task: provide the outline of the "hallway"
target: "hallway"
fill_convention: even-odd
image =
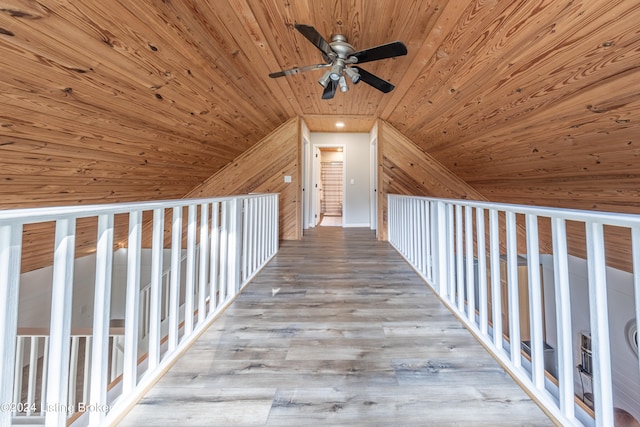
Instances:
[[[461,425],[485,426],[554,425],[545,415],[470,335],[388,243],[376,241],[373,232],[368,229],[326,227],[306,232],[303,241],[283,241],[278,254],[245,289],[234,303],[136,406],[122,422],[121,426],[160,425],[223,426],[382,425],[448,426]]]

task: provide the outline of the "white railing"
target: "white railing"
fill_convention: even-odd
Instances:
[[[13,387],[13,394],[11,411],[14,418],[23,419],[29,418],[30,423],[35,424],[44,422],[46,394],[47,369],[49,365],[49,331],[40,331],[31,328],[18,331],[15,362],[16,362]],[[89,391],[90,383],[91,355],[93,342],[91,332],[72,331],[70,338],[70,368],[68,374],[68,392],[67,405],[74,409],[71,414],[82,410],[82,405],[90,401]],[[109,337],[109,353],[108,374],[109,382],[113,383],[122,373],[123,347],[123,333],[115,334],[111,329]]]
[[[25,423],[25,418],[40,417],[47,426],[84,425],[96,426],[115,422],[135,401],[231,302],[233,298],[278,251],[278,195],[250,195],[246,196],[121,204],[10,210],[0,212],[0,330],[3,334],[0,343],[0,426]],[[18,336],[19,294],[24,225],[55,221],[51,314],[46,347],[38,338]],[[92,333],[83,339],[74,337],[71,329],[76,223],[78,218],[95,218],[97,223],[96,258]],[[116,343],[110,335],[110,310],[115,228],[124,215],[128,218],[126,298],[122,340]],[[28,375],[37,376],[36,366],[46,349],[46,363],[39,371],[47,376],[40,382],[42,390],[35,391],[35,379],[27,380],[27,401],[18,401],[16,371],[24,371],[25,340],[29,341]],[[151,281],[148,301],[141,301],[146,291],[140,287],[141,256],[143,228],[151,232]],[[169,231],[171,236],[169,269],[163,268],[165,215],[168,211],[171,216]],[[69,363],[82,359],[84,380],[81,393],[75,393],[78,363]],[[148,353],[140,358],[141,324],[145,326]],[[41,395],[42,409],[26,404],[33,402],[37,393]],[[143,212],[152,213],[153,218],[148,225],[143,222]],[[84,347],[85,357],[79,358],[73,352]],[[162,289],[163,276],[168,276],[168,291]],[[122,352],[117,358],[109,355],[110,351]],[[188,214],[183,227],[183,210]],[[122,372],[115,379],[112,372]]]
[[[610,226],[625,230],[633,266],[631,303],[633,317],[640,318],[640,216],[457,200],[388,195],[388,229],[389,241],[434,290],[445,304],[466,326],[522,386],[563,426],[614,426],[614,385],[612,378],[607,272],[604,228]],[[584,241],[582,250],[586,253],[587,322],[591,343],[587,356],[592,359],[592,368],[580,365],[579,332],[572,325],[572,305],[576,305],[579,297],[570,268],[567,229],[568,221],[573,231],[580,228]],[[584,397],[576,389],[576,365],[592,379],[593,411],[583,404]],[[550,373],[545,360],[547,347],[544,334],[555,335],[555,372]],[[541,254],[538,234],[544,231],[552,238],[552,249]],[[553,273],[545,275],[553,284],[551,288],[542,286],[541,261],[544,257]],[[639,366],[636,359],[627,374],[637,379]],[[556,327],[548,332],[544,327],[555,323]],[[518,252],[518,239],[526,250]],[[525,334],[529,338],[524,346],[520,342]],[[527,274],[519,278],[522,267]]]

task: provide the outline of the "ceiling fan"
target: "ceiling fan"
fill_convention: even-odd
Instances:
[[[333,99],[338,86],[343,93],[348,90],[347,78],[356,84],[362,81],[387,94],[394,89],[394,85],[356,65],[368,62],[405,55],[407,54],[407,48],[402,42],[397,41],[363,50],[357,51],[347,42],[347,38],[343,35],[339,34],[334,35],[331,42],[327,42],[313,26],[295,24],[296,29],[322,52],[325,63],[298,67],[269,74],[270,78],[276,78],[296,74],[307,71],[324,68],[329,68],[319,80],[319,84],[324,88],[322,99]]]

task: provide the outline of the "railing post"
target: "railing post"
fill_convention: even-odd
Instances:
[[[70,337],[74,264],[75,242],[75,218],[56,220],[53,274],[51,308],[50,338],[49,361],[48,371],[45,425],[49,427],[65,426],[68,409],[67,399],[70,351]]]
[[[607,300],[605,251],[604,242],[604,232],[602,224],[591,222],[586,222],[586,236],[589,294],[589,302],[592,344],[592,353],[594,370],[593,375],[594,409],[597,427],[613,426],[614,422],[613,417],[613,401],[612,394],[610,348]]]
[[[107,404],[107,398],[109,343],[110,310],[112,278],[114,227],[114,215],[100,215],[98,220],[94,304],[93,331],[93,342],[90,390],[90,404],[102,407]],[[104,418],[105,412],[96,410],[90,413],[89,420],[90,426],[98,426]]]
[[[0,330],[2,334],[0,341],[0,403],[13,402],[13,383],[18,315],[20,272],[22,241],[22,225],[7,225],[0,227]],[[0,411],[0,426],[11,426],[11,411]]]
[[[132,211],[129,215],[129,232],[127,253],[128,257],[127,264],[127,271],[125,315],[124,359],[123,372],[123,395],[129,394],[135,387],[137,383],[138,335],[139,330],[138,325],[139,321],[140,271],[141,247],[142,211]]]

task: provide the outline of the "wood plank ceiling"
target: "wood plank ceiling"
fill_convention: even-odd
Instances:
[[[106,1],[1,0],[0,11],[0,208],[175,198],[183,196],[287,120],[297,115],[309,117],[311,130],[335,130],[323,116],[347,117],[357,129],[379,117],[385,120],[490,200],[580,207],[640,211],[640,2],[636,0],[455,0],[370,1],[360,0],[166,0]],[[292,28],[294,23],[312,24],[326,37],[343,33],[358,50],[399,39],[408,46],[409,55],[368,64],[365,68],[397,85],[395,91],[385,95],[362,83],[328,101],[320,100],[319,70],[279,79],[267,78],[270,71],[321,62],[319,51]]]

